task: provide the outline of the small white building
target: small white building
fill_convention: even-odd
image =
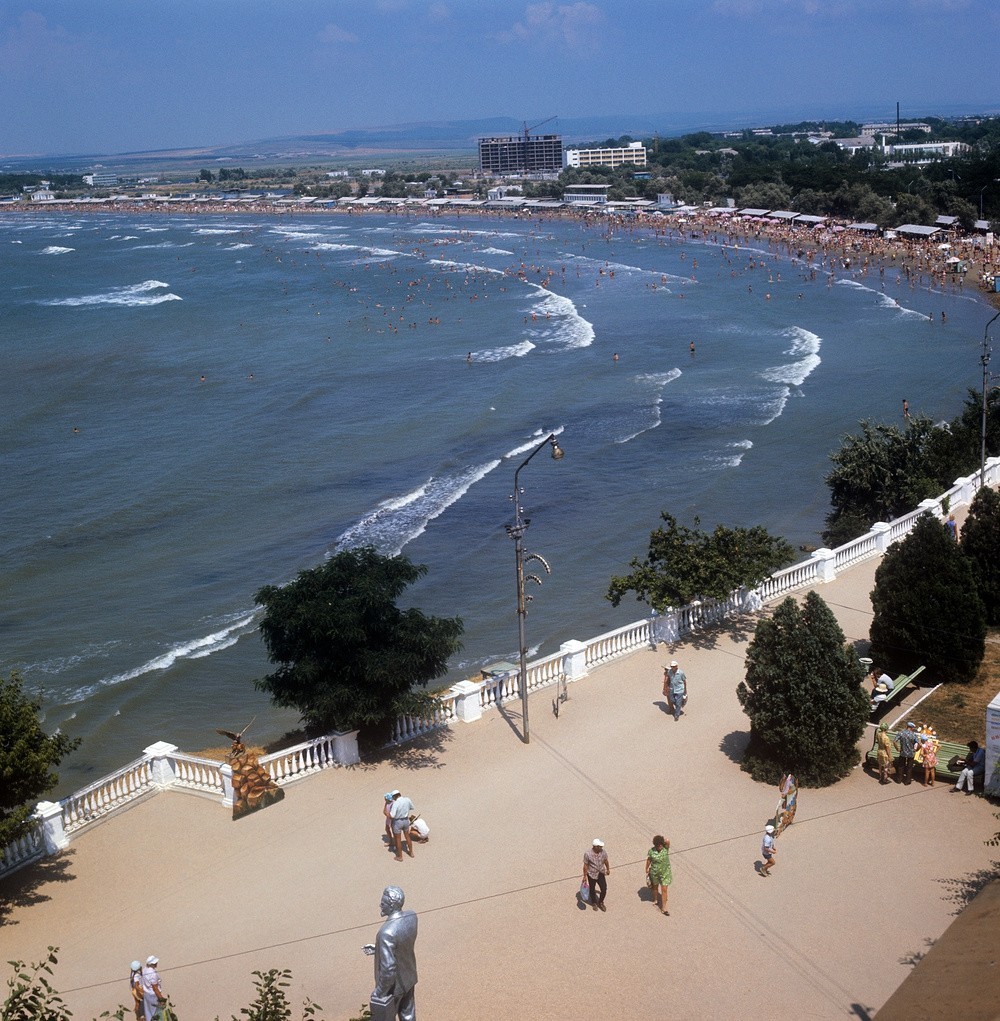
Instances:
[[[633,142],[624,147],[583,149],[565,149],[563,153],[563,166],[578,168],[597,166],[615,167],[623,165],[645,166],[647,162],[647,150],[641,142]]]

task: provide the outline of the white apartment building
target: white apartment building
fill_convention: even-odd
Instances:
[[[563,167],[583,168],[597,166],[615,167],[628,164],[638,166],[647,166],[647,150],[641,142],[633,142],[626,146],[617,148],[565,149],[563,155]]]

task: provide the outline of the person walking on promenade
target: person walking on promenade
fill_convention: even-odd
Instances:
[[[411,842],[409,815],[416,810],[410,799],[401,795],[399,790],[391,791],[392,799],[390,813],[396,860],[402,862],[402,845],[405,840],[407,854],[413,858],[412,840]]]
[[[672,881],[672,871],[669,858],[669,850],[670,842],[661,835],[657,835],[653,837],[653,845],[648,853],[645,867],[645,871],[650,888],[654,891],[654,900],[664,915],[670,915],[667,906],[668,888]]]
[[[663,695],[666,696],[674,717],[675,721],[679,719],[687,700],[686,674],[680,669],[677,660],[672,660],[669,666],[664,669]]]
[[[898,732],[895,739],[899,750],[899,769],[897,775],[897,779],[902,781],[906,786],[911,783],[917,741],[916,726],[912,721],[907,723],[906,728]]]
[[[879,781],[882,785],[889,783],[888,770],[892,760],[892,754],[894,746],[894,742],[890,733],[887,723],[880,723],[876,735],[876,744],[877,748],[876,759],[879,772]]]
[[[963,784],[967,784],[967,796],[974,793],[976,779],[985,779],[985,749],[980,748],[977,741],[973,740],[968,743],[969,754],[964,759],[960,759],[957,764],[962,767],[954,791],[961,791]]]
[[[141,976],[144,1016],[145,1021],[151,1021],[159,1015],[162,1007],[167,1001],[162,992],[160,984],[160,977],[156,969],[159,959],[154,955],[150,955],[146,961],[146,965],[142,969]]]
[[[763,860],[759,873],[763,878],[769,876],[770,870],[775,864],[776,845],[775,840],[775,827],[769,823],[765,828],[761,846],[761,853]]]
[[[142,983],[142,966],[138,960],[131,961],[130,988],[133,1000],[133,1013],[136,1019],[144,1019],[144,997]]]
[[[775,822],[776,828],[775,836],[777,836],[793,822],[797,806],[798,785],[794,774],[788,772],[783,777],[779,785],[780,798],[777,809]]]
[[[610,863],[605,848],[604,842],[598,838],[594,838],[591,849],[585,852],[583,856],[583,879],[588,882],[590,891],[590,902],[593,910],[606,911],[605,900],[607,889],[606,877],[611,874]]]
[[[391,792],[386,792],[384,796],[383,813],[385,821],[384,830],[390,847],[394,842],[392,830],[392,816],[391,811],[393,796]]]

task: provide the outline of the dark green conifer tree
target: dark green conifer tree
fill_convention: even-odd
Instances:
[[[991,626],[1000,625],[1000,495],[993,489],[984,486],[977,494],[970,506],[969,512],[961,533],[961,548],[969,560],[977,591],[983,603],[987,624]]]
[[[975,675],[985,652],[986,619],[983,604],[977,592],[971,564],[942,523],[927,513],[920,517],[907,537],[889,548],[876,571],[872,597],[871,654],[878,663],[890,664],[896,669],[910,673],[920,665],[926,666],[929,681],[969,681]]]
[[[809,593],[801,607],[791,596],[779,605],[771,618],[761,620],[747,651],[745,680],[739,684],[737,694],[751,724],[751,737],[741,766],[757,780],[774,784],[790,769],[803,785],[826,786],[843,777],[858,761],[857,745],[870,714],[869,700],[861,685],[865,672],[828,605],[814,592]]]

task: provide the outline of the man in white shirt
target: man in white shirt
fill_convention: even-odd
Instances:
[[[390,816],[396,853],[396,860],[402,861],[402,845],[405,840],[407,854],[413,858],[412,843],[409,830],[410,826],[409,815],[415,811],[415,807],[410,799],[401,795],[400,790],[393,790],[392,795],[392,801],[390,809]]]

